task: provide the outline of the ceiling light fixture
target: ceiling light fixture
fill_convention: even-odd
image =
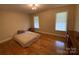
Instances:
[[[36,7],[32,7],[32,10],[36,10],[37,8]]]
[[[32,8],[32,10],[36,10],[37,9],[39,5],[37,4],[30,4],[30,5]]]

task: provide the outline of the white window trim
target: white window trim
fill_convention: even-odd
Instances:
[[[55,31],[66,32],[68,29],[68,13],[70,12],[66,11],[58,11],[60,12],[56,12],[55,17]],[[62,12],[67,12],[67,16],[66,25],[66,31],[58,30],[56,30],[56,15],[57,13],[61,13]]]

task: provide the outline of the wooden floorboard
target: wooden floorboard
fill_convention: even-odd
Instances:
[[[25,48],[24,48],[21,46],[13,39],[7,42],[5,42],[1,44],[0,45],[0,54],[3,55],[55,55],[59,54],[57,55],[66,54],[64,53],[65,45],[64,47],[65,42],[64,44],[64,38],[59,37],[45,34],[39,34],[41,35],[39,39],[31,45],[29,47]],[[57,46],[58,45],[60,46]]]

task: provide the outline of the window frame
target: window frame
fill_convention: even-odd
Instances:
[[[55,13],[55,21],[54,30],[60,32],[67,32],[68,30],[68,17],[69,13],[66,9],[66,11],[59,11]],[[58,30],[56,30],[56,14],[58,13],[62,13],[63,12],[67,12],[67,16],[66,25],[66,31]]]
[[[36,15],[33,17],[33,26],[35,29],[39,29],[40,28],[40,24],[39,23],[39,28],[35,28],[35,27],[34,20],[35,22],[34,17],[38,16],[36,17],[38,17],[38,23],[39,21],[39,16]]]

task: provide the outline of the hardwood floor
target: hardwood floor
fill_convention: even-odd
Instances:
[[[51,35],[41,34],[40,38],[35,42],[27,48],[24,48],[21,46],[15,41],[13,39],[9,41],[5,42],[1,44],[0,45],[0,54],[3,55],[55,55],[60,54],[58,55],[65,54],[64,51],[65,51],[64,47],[65,48],[64,38],[53,36]],[[62,40],[62,41],[61,42],[61,40]]]

